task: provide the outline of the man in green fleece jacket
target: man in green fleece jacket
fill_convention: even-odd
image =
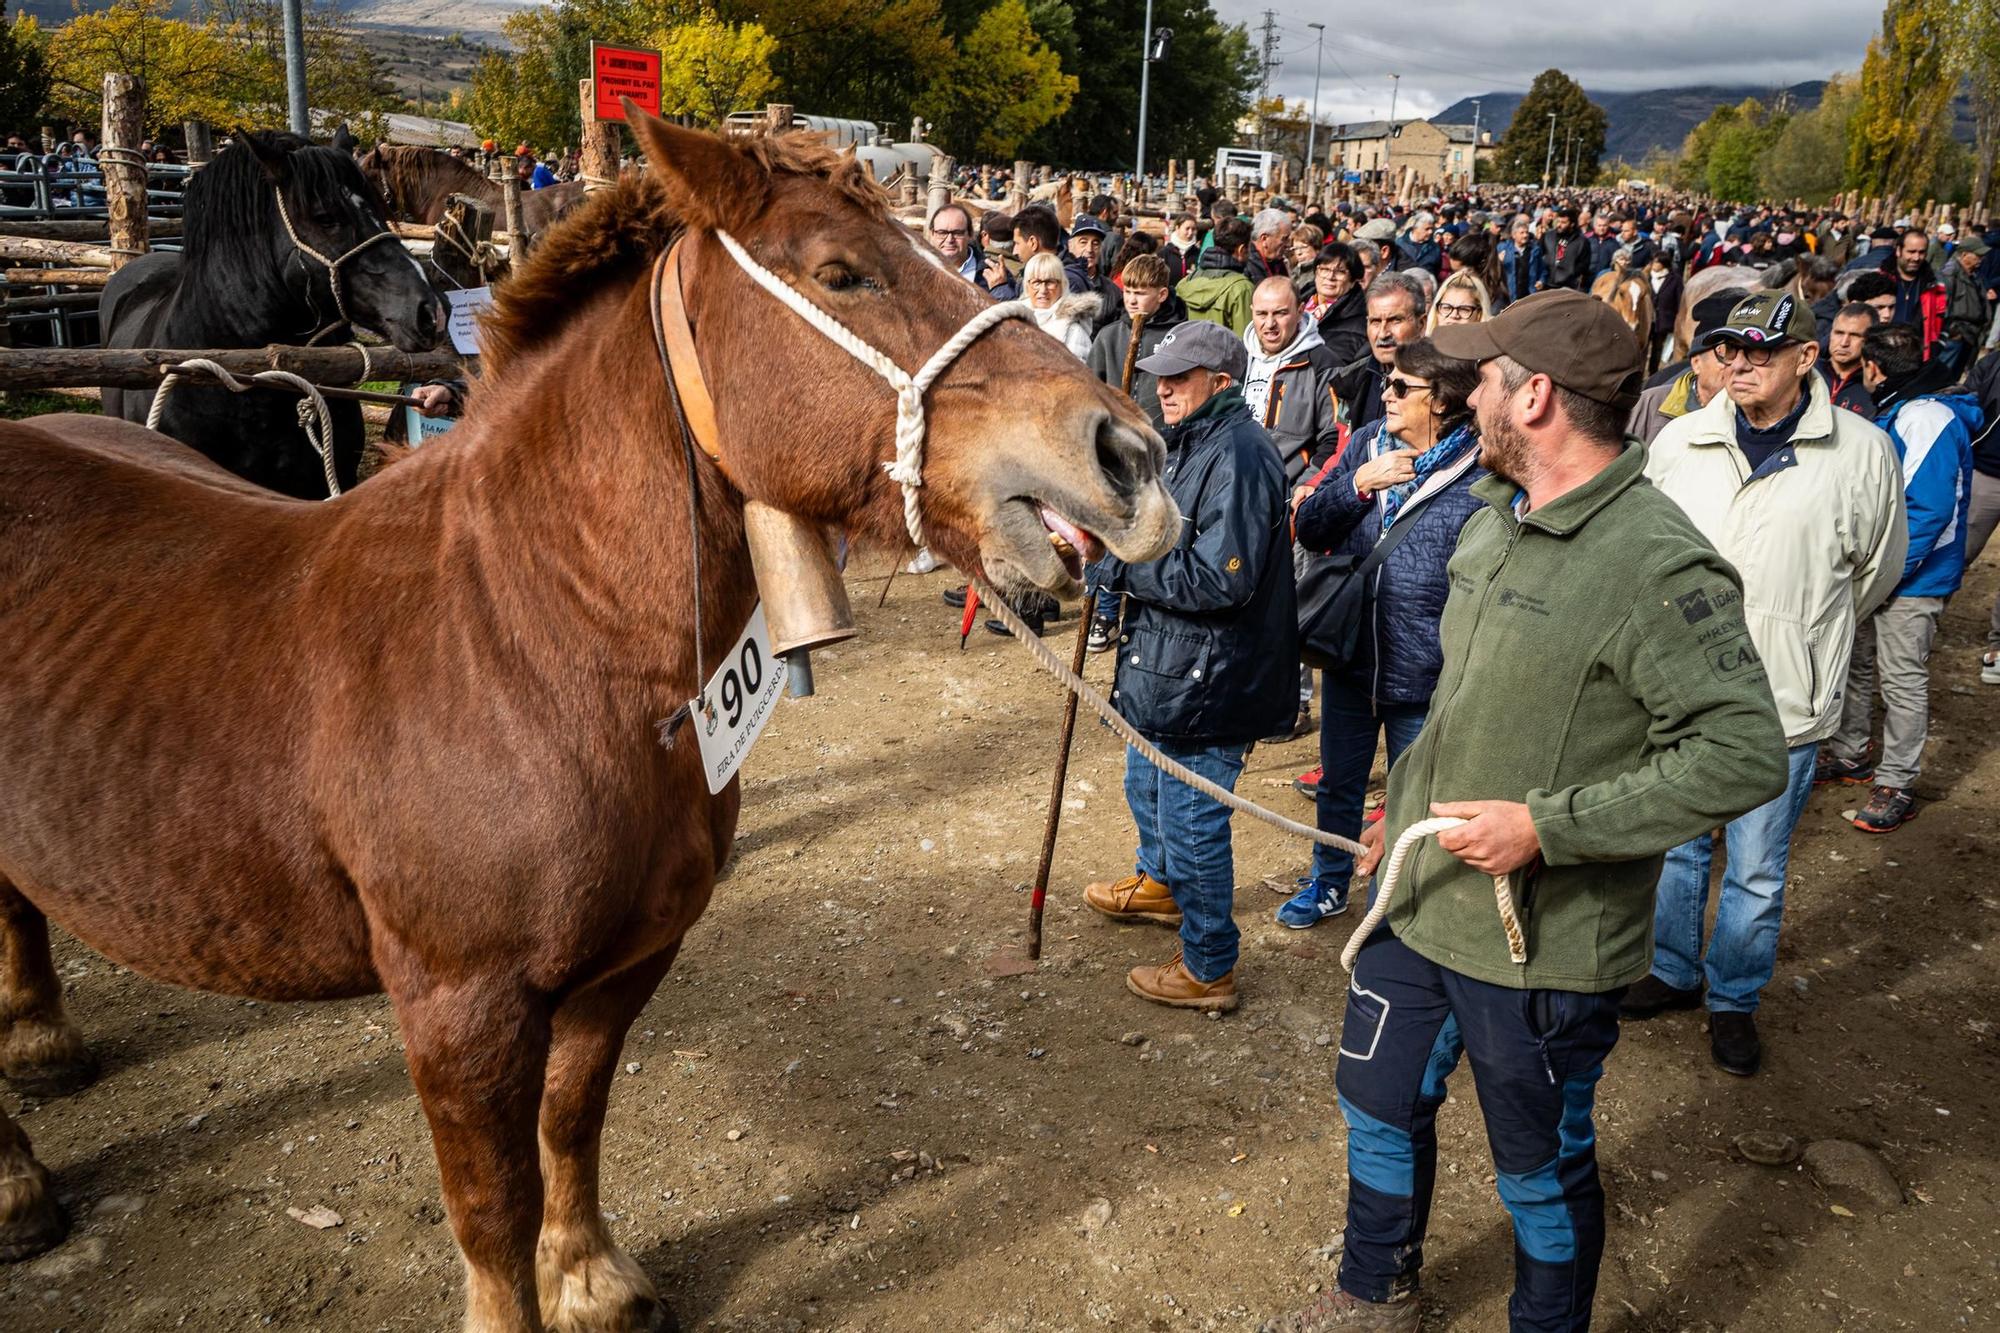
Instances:
[[[1273,1333],[1418,1329],[1418,1271],[1435,1170],[1435,1120],[1450,1072],[1469,1053],[1503,1201],[1514,1219],[1517,1279],[1509,1314],[1513,1330],[1587,1329],[1604,1238],[1604,1201],[1594,1159],[1593,1093],[1617,1034],[1619,995],[1650,967],[1654,892],[1665,851],[1770,800],[1786,786],[1786,744],[1767,680],[1744,623],[1740,580],[1675,504],[1645,481],[1643,446],[1620,437],[1637,388],[1643,352],[1607,305],[1567,290],[1525,297],[1490,322],[1438,330],[1439,350],[1481,363],[1474,399],[1488,477],[1473,488],[1489,505],[1462,529],[1441,624],[1444,665],[1425,729],[1392,769],[1385,820],[1368,834],[1364,874],[1409,826],[1440,815],[1465,821],[1411,846],[1385,921],[1361,946],[1351,979],[1336,1082],[1349,1135],[1347,1225],[1338,1285],[1306,1309],[1264,1326]],[[1505,876],[1526,954],[1517,962],[1497,909],[1495,876]]]

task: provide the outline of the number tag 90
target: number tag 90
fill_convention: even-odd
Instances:
[[[772,659],[767,622],[760,602],[743,633],[710,678],[702,695],[689,706],[710,791],[717,794],[733,779],[773,713],[784,686],[784,674]]]

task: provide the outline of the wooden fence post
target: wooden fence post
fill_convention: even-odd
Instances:
[[[144,137],[144,83],[136,76],[113,72],[103,77],[100,160],[109,216],[109,244],[115,268],[147,252],[147,171],[139,146]]]
[[[766,109],[766,124],[768,132],[773,134],[788,132],[793,128],[795,121],[793,104],[770,103]]]
[[[211,127],[204,121],[190,120],[182,124],[187,151],[187,164],[191,167],[203,166],[212,160],[214,153]]]
[[[1026,159],[1015,159],[1013,165],[1010,195],[1007,202],[1009,213],[1018,213],[1028,202],[1031,183],[1031,165]]]
[[[579,171],[587,192],[611,187],[617,181],[619,165],[617,126],[595,119],[594,79],[582,79],[579,85],[582,129],[579,144]]]
[[[522,207],[518,177],[512,168],[513,158],[496,151],[490,159],[489,175],[499,186],[502,198],[503,224],[507,232],[510,264],[524,259],[532,239],[524,234]]]
[[[950,203],[952,198],[952,180],[954,163],[952,159],[940,153],[933,157],[928,184],[926,211],[926,219],[935,215],[937,211]]]

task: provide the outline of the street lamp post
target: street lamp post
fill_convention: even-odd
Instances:
[[[1471,153],[1467,176],[1468,189],[1476,186],[1477,166],[1477,157],[1479,142],[1481,99],[1473,99],[1475,114],[1473,126]]]
[[[1152,0],[1146,0],[1141,46],[1142,76],[1136,156],[1136,169],[1141,195],[1145,190],[1146,132],[1153,33],[1151,20]]]
[[[1400,74],[1390,74],[1392,81],[1392,96],[1388,122],[1393,135],[1397,98],[1399,91]]]
[[[289,129],[302,137],[310,135],[311,129],[305,73],[305,57],[301,0],[284,0],[282,7],[282,24],[286,79]]]
[[[1317,33],[1314,86],[1305,167],[1309,175],[1315,161],[1317,113],[1325,23],[1310,23],[1306,25]]]
[[[1548,144],[1545,156],[1545,164],[1542,180],[1542,188],[1546,190],[1549,186],[1550,180],[1550,175],[1553,165],[1553,150],[1557,117],[1557,113],[1548,113],[1549,127]]]

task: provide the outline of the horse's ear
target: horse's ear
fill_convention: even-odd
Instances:
[[[623,100],[627,121],[644,150],[650,170],[668,186],[674,210],[686,224],[707,230],[724,228],[760,207],[768,181],[761,168],[718,136],[671,125],[647,113],[628,98]]]
[[[346,123],[342,122],[337,128],[332,138],[330,147],[353,156],[358,152],[360,145]]]
[[[255,157],[266,175],[274,184],[281,184],[289,178],[290,168],[288,157],[284,150],[263,136],[249,130],[238,130],[234,137],[240,142],[244,143]]]

